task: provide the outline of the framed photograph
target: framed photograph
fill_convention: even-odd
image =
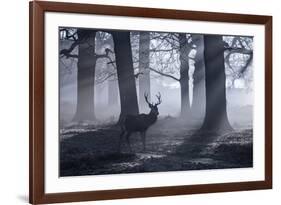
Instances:
[[[144,197],[264,189],[270,189],[272,185],[272,16],[267,16],[160,9],[96,5],[39,1],[32,1],[30,5],[30,203],[35,204]]]

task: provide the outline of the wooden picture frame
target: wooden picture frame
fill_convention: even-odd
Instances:
[[[36,204],[83,201],[146,197],[176,195],[235,191],[265,189],[272,189],[272,17],[268,16],[222,13],[191,11],[145,8],[110,6],[87,4],[65,3],[38,1],[34,1],[29,3],[29,14],[30,26],[29,43],[30,49],[29,60],[30,64],[29,85],[30,96],[29,113],[29,127],[30,134],[29,145],[29,188],[29,197],[30,203]],[[265,26],[265,48],[264,52],[265,58],[264,72],[265,84],[265,129],[264,138],[265,160],[264,171],[265,175],[264,180],[258,181],[249,181],[225,183],[218,183],[189,185],[167,186],[125,189],[103,190],[62,193],[45,193],[45,176],[44,165],[45,149],[44,145],[45,129],[45,101],[46,97],[45,92],[45,62],[44,53],[45,53],[44,36],[45,12],[60,12],[82,14],[92,14],[131,17],[153,18],[162,19],[188,20],[214,22],[237,23],[260,25]]]

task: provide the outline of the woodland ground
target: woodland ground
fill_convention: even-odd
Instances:
[[[146,151],[142,150],[141,138],[138,133],[131,135],[132,152],[130,153],[124,138],[122,141],[121,152],[119,152],[118,147],[120,128],[114,125],[92,126],[89,125],[85,126],[70,126],[61,130],[60,141],[60,176],[71,176],[92,175],[107,174],[167,171],[192,170],[234,168],[241,168],[252,167],[253,163],[253,156],[252,129],[242,128],[237,128],[232,132],[220,135],[212,133],[200,132],[193,126],[185,126],[177,119],[170,117],[166,117],[157,121],[154,125],[149,128],[146,139]]]

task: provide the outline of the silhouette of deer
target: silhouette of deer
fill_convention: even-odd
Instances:
[[[121,123],[121,133],[119,139],[119,149],[120,151],[122,137],[125,135],[126,139],[130,152],[132,151],[130,143],[130,135],[135,132],[139,132],[142,140],[143,149],[145,152],[146,146],[146,132],[149,127],[157,121],[157,118],[159,114],[157,106],[161,104],[162,101],[160,91],[159,93],[156,97],[158,101],[158,102],[153,104],[148,101],[148,95],[146,92],[144,95],[145,100],[148,105],[151,111],[147,114],[131,115],[126,115]]]

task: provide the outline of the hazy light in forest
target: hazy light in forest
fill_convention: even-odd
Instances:
[[[171,89],[176,89],[180,88],[180,86],[179,82],[166,83],[165,81],[163,82],[162,83],[163,87],[167,87]]]
[[[240,88],[245,88],[245,81],[242,79],[236,79],[234,82],[234,86],[235,88],[239,88],[242,89]]]
[[[253,104],[252,97],[253,93],[252,88],[253,65],[249,65],[247,69],[240,78],[236,79],[237,77],[234,72],[235,72],[245,65],[245,61],[249,58],[247,55],[236,54],[231,56],[230,61],[232,68],[226,65],[225,71],[226,75],[226,89],[227,106],[230,107],[230,120],[238,114],[233,111],[235,106],[241,107]],[[71,119],[76,109],[77,91],[77,59],[67,58],[62,58],[60,62],[60,92],[61,116],[66,118],[67,120]],[[177,117],[180,112],[180,105],[181,95],[180,84],[178,80],[165,77],[154,72],[150,72],[151,92],[152,99],[155,100],[154,97],[155,93],[161,92],[163,102],[159,108],[160,116],[164,116],[168,115]],[[101,120],[112,117],[113,115],[118,117],[120,110],[120,104],[116,104],[116,106],[108,107],[108,83],[98,82],[101,79],[106,78],[108,72],[114,73],[115,69],[112,65],[109,70],[107,63],[108,59],[98,59],[96,66],[96,71],[95,100],[94,100],[97,118]],[[180,70],[179,51],[174,51],[172,52],[162,52],[150,53],[150,67],[172,76],[178,79],[180,78]],[[192,49],[188,56],[189,58],[189,69],[188,73],[189,77],[189,97],[190,105],[192,106],[194,81],[193,77],[195,68],[196,46],[192,45]],[[163,41],[152,39],[150,45],[150,49],[171,49],[171,46],[166,44],[161,45]],[[138,42],[137,37],[133,39],[131,39],[136,47],[131,51],[136,58],[135,67],[135,74],[139,73],[138,66]],[[107,42],[97,52],[101,55],[107,47],[113,49],[111,44]],[[68,48],[72,42],[64,40],[60,40],[61,48]],[[224,41],[228,44],[232,43],[233,37],[224,37]],[[78,54],[78,48],[76,47],[71,54]],[[117,78],[115,75],[117,90],[118,88]],[[137,85],[136,89],[138,93],[138,80],[136,80]],[[114,55],[112,54],[111,58],[114,62]],[[62,33],[60,37],[63,38],[65,34]],[[203,87],[205,78],[202,78]],[[217,95],[214,90],[213,96]],[[214,103],[216,102],[216,98],[214,96]],[[138,95],[138,98],[143,97]]]

